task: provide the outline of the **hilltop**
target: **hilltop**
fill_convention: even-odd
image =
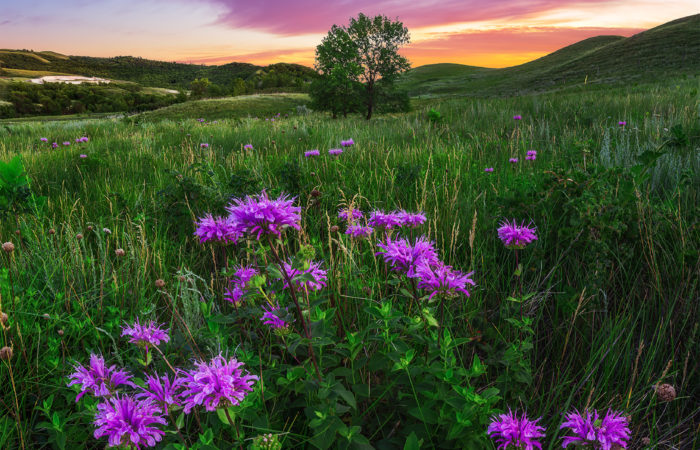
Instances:
[[[469,95],[509,95],[558,89],[572,85],[591,84],[606,84],[655,81],[669,76],[696,75],[700,73],[700,14],[675,20],[627,38],[620,36],[599,36],[587,39],[563,48],[536,60],[516,66],[500,69],[492,69],[455,64],[435,64],[417,67],[409,71],[399,83],[413,96]]]
[[[264,66],[236,62],[217,66],[210,66],[159,61],[127,56],[108,58],[81,56],[70,56],[48,51],[35,52],[28,50],[16,50],[0,49],[0,77],[31,77],[47,75],[77,75],[90,76],[135,82],[145,86],[168,88],[172,89],[187,88],[192,81],[198,78],[207,78],[216,85],[227,86],[239,78],[254,85],[255,88],[297,87],[312,80],[317,74],[313,69],[297,64],[280,63]]]

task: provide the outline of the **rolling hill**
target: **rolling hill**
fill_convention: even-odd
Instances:
[[[592,84],[607,84],[655,81],[663,78],[687,75],[696,76],[700,74],[700,14],[675,20],[627,38],[619,36],[600,36],[587,39],[561,49],[536,60],[521,65],[499,69],[491,69],[454,64],[433,64],[415,68],[406,73],[400,81],[400,86],[407,90],[411,96],[478,95],[507,95],[552,90],[585,83]]]
[[[166,62],[127,56],[107,58],[80,56],[68,56],[49,51],[37,52],[26,50],[14,50],[0,49],[0,77],[13,77],[17,70],[32,71],[43,74],[66,74],[90,76],[135,82],[147,86],[175,89],[188,87],[189,83],[197,78],[207,78],[213,83],[224,86],[230,84],[237,78],[263,85],[273,77],[275,85],[292,86],[299,83],[311,81],[317,74],[313,69],[301,65],[281,63],[264,66],[236,62],[217,66],[211,66]]]

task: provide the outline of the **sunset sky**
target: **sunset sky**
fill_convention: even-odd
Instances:
[[[415,66],[443,61],[489,67],[504,67],[526,62],[583,39],[598,35],[630,35],[680,17],[700,13],[698,0],[651,1],[647,0],[460,0],[359,0],[355,1],[311,0],[0,0],[0,48],[50,50],[71,55],[104,56],[132,55],[152,59],[208,64],[221,64],[234,61],[261,64],[284,62],[312,65],[315,48],[332,24],[346,24],[348,19],[360,12],[370,15],[383,14],[403,21],[411,32],[412,44],[402,51]]]

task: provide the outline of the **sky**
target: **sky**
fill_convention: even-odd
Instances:
[[[527,62],[589,37],[604,35],[628,36],[677,18],[700,13],[700,0],[431,0],[34,0],[0,0],[0,48],[56,51],[63,54],[106,57],[128,55],[160,60],[204,64],[221,64],[236,61],[263,65],[278,62],[298,63],[312,66],[315,48],[333,24],[343,25],[360,12],[370,15],[381,14],[401,21],[409,28],[412,43],[400,51],[415,66],[447,62],[489,67],[506,67]]]

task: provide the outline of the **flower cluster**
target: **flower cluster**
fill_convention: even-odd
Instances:
[[[610,450],[618,446],[624,448],[628,447],[626,441],[630,436],[630,432],[628,424],[628,419],[618,412],[608,410],[605,416],[600,420],[598,412],[594,410],[592,414],[587,410],[583,415],[577,411],[570,412],[566,416],[566,421],[561,425],[560,429],[569,429],[571,435],[565,436],[561,447],[566,448],[571,444],[588,447],[589,446],[606,450]]]
[[[525,160],[534,160],[536,159],[537,151],[533,150],[528,150],[526,156]]]
[[[161,416],[162,410],[149,399],[137,400],[131,397],[117,395],[97,405],[97,410],[94,423],[96,427],[94,434],[95,439],[106,436],[110,447],[127,446],[133,446],[137,449],[141,446],[152,447],[166,434],[155,425],[166,425],[166,420]]]
[[[565,420],[559,429],[568,429],[570,434],[563,437],[562,448],[566,448],[570,445],[583,448],[593,448],[603,450],[609,450],[627,448],[627,441],[631,435],[627,418],[618,412],[608,410],[604,418],[600,419],[598,412],[594,410],[592,414],[589,410],[582,414],[577,411],[570,412],[565,415]],[[507,449],[511,447],[525,450],[542,449],[542,444],[539,439],[545,437],[544,428],[536,423],[541,419],[529,420],[524,413],[519,417],[509,409],[508,413],[493,417],[487,432],[498,444],[498,449]]]
[[[200,143],[200,148],[208,148],[209,146],[209,144],[207,143]]]
[[[498,229],[498,235],[505,246],[511,248],[522,249],[533,241],[538,239],[535,233],[535,228],[528,225],[527,226],[522,223],[518,226],[514,219],[512,222],[503,222]]]
[[[242,147],[246,150],[253,150],[253,145],[251,144],[247,144]]]
[[[341,147],[349,147],[355,144],[352,138],[351,139],[345,140],[341,140]]]
[[[229,219],[234,222],[237,231],[255,236],[259,240],[263,235],[272,234],[279,236],[283,230],[289,227],[300,230],[300,214],[301,208],[293,205],[294,200],[283,194],[276,199],[270,199],[265,191],[255,196],[248,196],[243,199],[234,199],[232,204],[226,208],[230,214]]]
[[[39,141],[44,142],[48,142],[48,138],[44,137],[43,137],[39,139],[41,140]]]
[[[254,268],[249,266],[240,266],[235,272],[232,278],[229,282],[229,287],[225,290],[224,299],[232,303],[236,304],[240,303],[241,300],[248,291],[249,285],[248,287],[249,282],[254,276],[258,275],[258,271]]]
[[[267,325],[272,329],[282,329],[288,327],[288,325],[278,312],[282,310],[278,304],[273,305],[262,305],[264,312],[260,319],[263,323],[263,324]]]
[[[428,241],[425,237],[419,237],[412,243],[404,238],[392,240],[388,235],[384,242],[378,242],[376,246],[384,251],[375,253],[378,256],[382,256],[385,262],[390,266],[392,270],[403,273],[410,277],[414,277],[419,264],[424,261],[430,264],[437,264],[439,261],[437,251],[434,247],[432,242]]]
[[[307,270],[300,270],[296,269],[288,262],[283,263],[284,270],[286,274],[292,282],[296,290],[312,290],[316,291],[326,287],[327,272],[319,267],[322,263],[311,261]],[[294,279],[302,275],[307,275],[306,280]],[[285,280],[284,287],[289,289],[289,284]]]
[[[200,239],[200,243],[211,241],[217,241],[221,243],[236,243],[241,236],[240,232],[230,217],[214,217],[210,214],[208,214],[198,220],[195,224],[197,228],[194,233]]]
[[[517,449],[532,450],[535,448],[541,449],[543,445],[539,442],[539,438],[545,437],[544,431],[544,427],[538,425],[539,418],[533,421],[529,420],[524,412],[520,417],[509,410],[508,414],[501,414],[493,418],[488,428],[487,433],[495,440],[498,445],[497,449],[506,449],[510,446]]]
[[[485,167],[484,172],[488,172],[489,173],[494,171],[493,167],[488,167],[490,168],[486,168]]]
[[[457,296],[459,292],[469,297],[470,293],[467,289],[467,285],[475,286],[475,282],[470,278],[473,274],[473,271],[466,274],[456,270],[440,261],[433,264],[426,260],[420,260],[414,277],[419,278],[418,287],[430,293],[429,299],[431,299],[437,294],[441,294],[447,297],[453,297]]]
[[[305,152],[304,151],[304,156],[307,158],[314,156],[318,156],[320,155],[320,151],[317,149],[313,149],[315,150],[309,150]]]
[[[510,157],[509,162],[514,164],[518,162],[518,158],[511,158]]]
[[[182,373],[183,390],[181,396],[183,400],[184,411],[188,414],[196,406],[204,406],[207,411],[214,411],[218,408],[238,405],[253,388],[254,383],[259,378],[254,375],[247,374],[242,370],[243,363],[238,361],[234,358],[227,360],[219,354],[209,362],[199,361],[195,363],[195,368]]]
[[[383,228],[388,230],[393,228],[406,226],[411,227],[416,227],[426,222],[426,216],[422,213],[410,213],[404,210],[395,211],[387,213],[379,210],[376,210],[371,213],[368,221],[368,225],[375,228]]]
[[[143,346],[153,345],[155,346],[160,345],[161,341],[167,343],[169,340],[168,330],[162,329],[160,325],[150,320],[147,324],[141,324],[138,317],[135,322],[130,326],[123,327],[121,336],[130,336],[131,338],[128,342]]]
[[[353,208],[349,209],[344,209],[338,212],[338,217],[342,220],[348,222],[354,222],[354,220],[359,219],[363,217],[363,213],[360,210]]]
[[[138,387],[141,391],[135,397],[140,400],[149,399],[158,405],[162,406],[166,413],[169,406],[179,406],[181,402],[182,379],[176,376],[172,379],[166,375],[160,376],[156,373],[155,375],[148,375],[145,380],[146,387]]]
[[[345,232],[345,234],[358,239],[364,238],[369,236],[373,233],[374,229],[371,227],[366,227],[358,225],[350,225]]]
[[[134,386],[130,380],[133,376],[124,369],[117,369],[115,365],[107,367],[103,357],[98,355],[92,354],[90,357],[90,364],[87,368],[79,364],[74,367],[75,371],[68,378],[72,381],[66,386],[80,385],[81,391],[76,398],[76,403],[86,392],[96,397],[104,397],[112,395],[118,386],[123,385]]]
[[[75,141],[77,143],[87,143],[89,140],[90,139],[86,136],[82,136],[84,137],[76,138]]]
[[[334,148],[328,150],[329,155],[333,156],[337,156],[343,153],[343,150],[339,148]]]

